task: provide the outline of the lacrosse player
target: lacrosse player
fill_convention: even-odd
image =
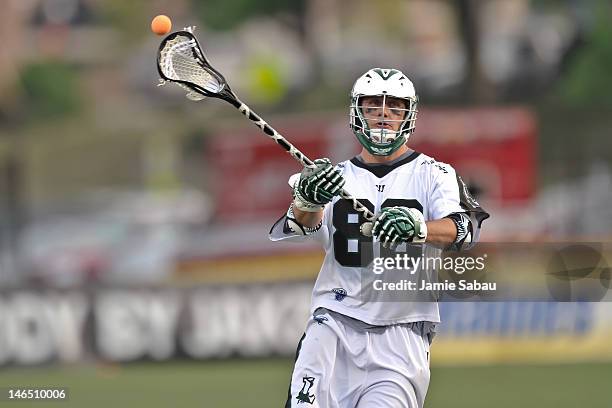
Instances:
[[[363,265],[373,259],[362,252],[361,242],[374,240],[387,248],[405,244],[460,250],[477,242],[481,222],[489,216],[470,195],[465,185],[451,166],[409,148],[406,143],[415,128],[418,100],[412,83],[400,70],[373,68],[357,79],[351,91],[350,126],[362,147],[360,155],[334,166],[328,159],[315,159],[315,165],[290,178],[294,198],[286,214],[274,224],[270,232],[271,240],[292,240],[317,239],[322,242],[326,255],[313,291],[311,308],[313,315],[299,344],[286,407],[353,408],[415,408],[423,406],[429,382],[429,349],[439,318],[437,302],[367,302],[361,297]],[[365,219],[355,211],[350,201],[338,197],[343,187],[377,215],[372,230],[373,238],[365,236],[359,228]]]

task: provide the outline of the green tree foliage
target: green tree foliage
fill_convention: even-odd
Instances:
[[[584,46],[576,55],[570,65],[567,73],[560,85],[560,94],[565,102],[572,105],[612,106],[612,58],[612,25],[609,20],[612,15],[612,5],[604,1],[599,3],[596,15],[596,24],[594,28],[588,35]]]
[[[102,22],[115,28],[119,29],[122,33],[120,46],[133,43],[145,36],[151,36],[148,27],[152,18],[157,14],[162,13],[163,9],[152,8],[149,0],[107,0],[96,3],[96,10],[100,15]]]
[[[210,0],[200,1],[196,0],[192,2],[200,18],[209,28],[217,30],[228,30],[234,28],[248,18],[257,16],[284,13],[296,15],[302,13],[305,7],[306,0],[260,0],[256,1],[248,0]]]
[[[62,116],[76,112],[80,105],[80,99],[78,82],[78,78],[74,68],[63,62],[50,62],[44,62],[34,63],[24,67],[21,73],[21,80],[26,99],[25,107],[29,115],[40,119],[56,117]]]

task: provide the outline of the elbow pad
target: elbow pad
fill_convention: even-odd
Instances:
[[[451,219],[455,224],[457,230],[457,234],[454,242],[450,245],[449,249],[458,251],[462,250],[464,246],[468,246],[472,242],[473,232],[473,225],[470,216],[466,213],[453,213],[447,216],[447,218]]]

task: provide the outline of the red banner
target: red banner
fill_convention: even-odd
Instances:
[[[420,111],[415,134],[410,137],[409,145],[415,149],[454,166],[458,172],[474,190],[480,201],[493,202],[497,205],[512,204],[532,199],[536,188],[536,121],[531,111],[521,108],[483,108],[466,110],[446,109],[429,109]],[[214,191],[217,219],[223,222],[253,220],[263,217],[269,220],[282,214],[291,199],[290,190],[287,181],[290,175],[300,171],[300,165],[257,128],[246,124],[237,128],[223,130],[213,136],[209,159],[215,175]],[[270,122],[291,142],[311,158],[329,157],[334,161],[345,160],[360,152],[360,146],[348,127],[347,120],[339,114],[293,118]]]

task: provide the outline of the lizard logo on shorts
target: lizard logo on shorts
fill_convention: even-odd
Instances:
[[[303,386],[296,398],[298,400],[298,404],[304,402],[312,405],[314,402],[316,397],[310,393],[310,389],[314,386],[315,378],[313,377],[303,376]]]
[[[312,318],[320,325],[324,324],[328,319],[328,318],[322,315],[317,315]]]

